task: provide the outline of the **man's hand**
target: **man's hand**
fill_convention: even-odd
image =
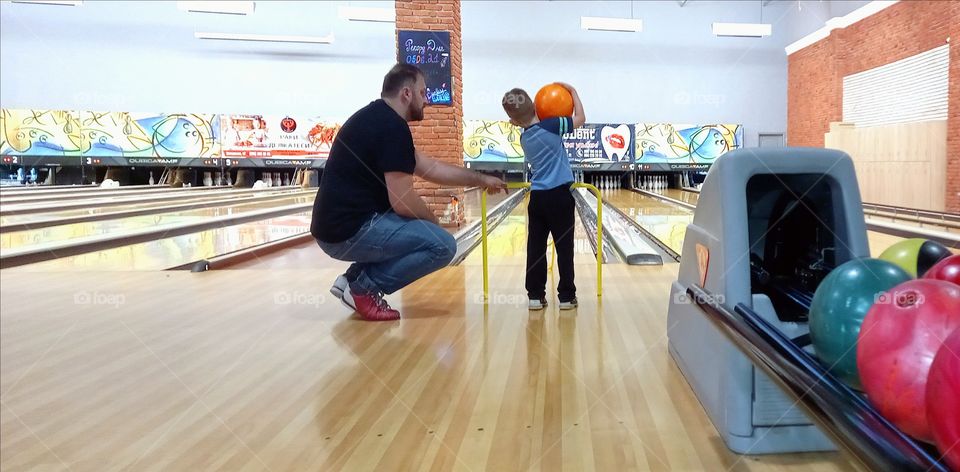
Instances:
[[[507,184],[500,179],[495,177],[483,174],[479,174],[479,179],[478,186],[485,190],[490,195],[498,193],[502,190],[506,192],[507,188]]]

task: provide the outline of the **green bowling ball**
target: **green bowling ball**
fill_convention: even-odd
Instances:
[[[950,250],[938,242],[917,238],[912,238],[895,243],[882,252],[878,258],[898,265],[915,278],[922,275],[939,261],[951,255]]]
[[[811,340],[820,362],[843,381],[853,388],[862,389],[857,370],[856,345],[861,325],[868,311],[877,300],[882,300],[880,295],[899,284],[913,279],[906,271],[891,262],[870,258],[850,260],[837,267],[826,276],[815,291],[809,315],[809,324]]]

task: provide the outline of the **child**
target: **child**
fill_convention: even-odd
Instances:
[[[558,287],[559,309],[564,310],[574,309],[577,305],[573,263],[574,247],[575,202],[569,188],[574,181],[567,154],[562,146],[561,136],[584,124],[585,120],[583,108],[576,91],[571,85],[560,83],[571,92],[574,103],[574,113],[572,117],[552,118],[540,121],[536,115],[534,102],[524,90],[516,88],[504,94],[502,105],[512,124],[524,128],[520,141],[527,161],[531,166],[531,191],[528,213],[529,228],[528,232],[526,274],[525,284],[529,299],[528,308],[532,310],[542,310],[546,305],[547,258],[546,253],[548,232],[552,236],[556,249],[560,279]]]

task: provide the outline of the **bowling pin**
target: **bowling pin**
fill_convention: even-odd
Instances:
[[[204,186],[208,186],[208,187],[213,185],[213,180],[211,174],[211,172],[204,172],[203,183]]]
[[[272,173],[264,173],[264,182],[267,188],[268,187],[272,187]]]
[[[149,177],[148,184],[151,185],[155,185],[155,180],[152,171],[149,172]]]
[[[229,186],[233,186],[232,175],[228,170],[227,174],[226,179],[227,182],[225,183]]]

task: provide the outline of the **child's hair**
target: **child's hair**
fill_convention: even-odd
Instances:
[[[533,101],[523,89],[515,88],[507,92],[502,99],[502,105],[504,110],[509,117],[514,120],[521,123],[525,123],[533,119],[535,115],[535,106]]]

